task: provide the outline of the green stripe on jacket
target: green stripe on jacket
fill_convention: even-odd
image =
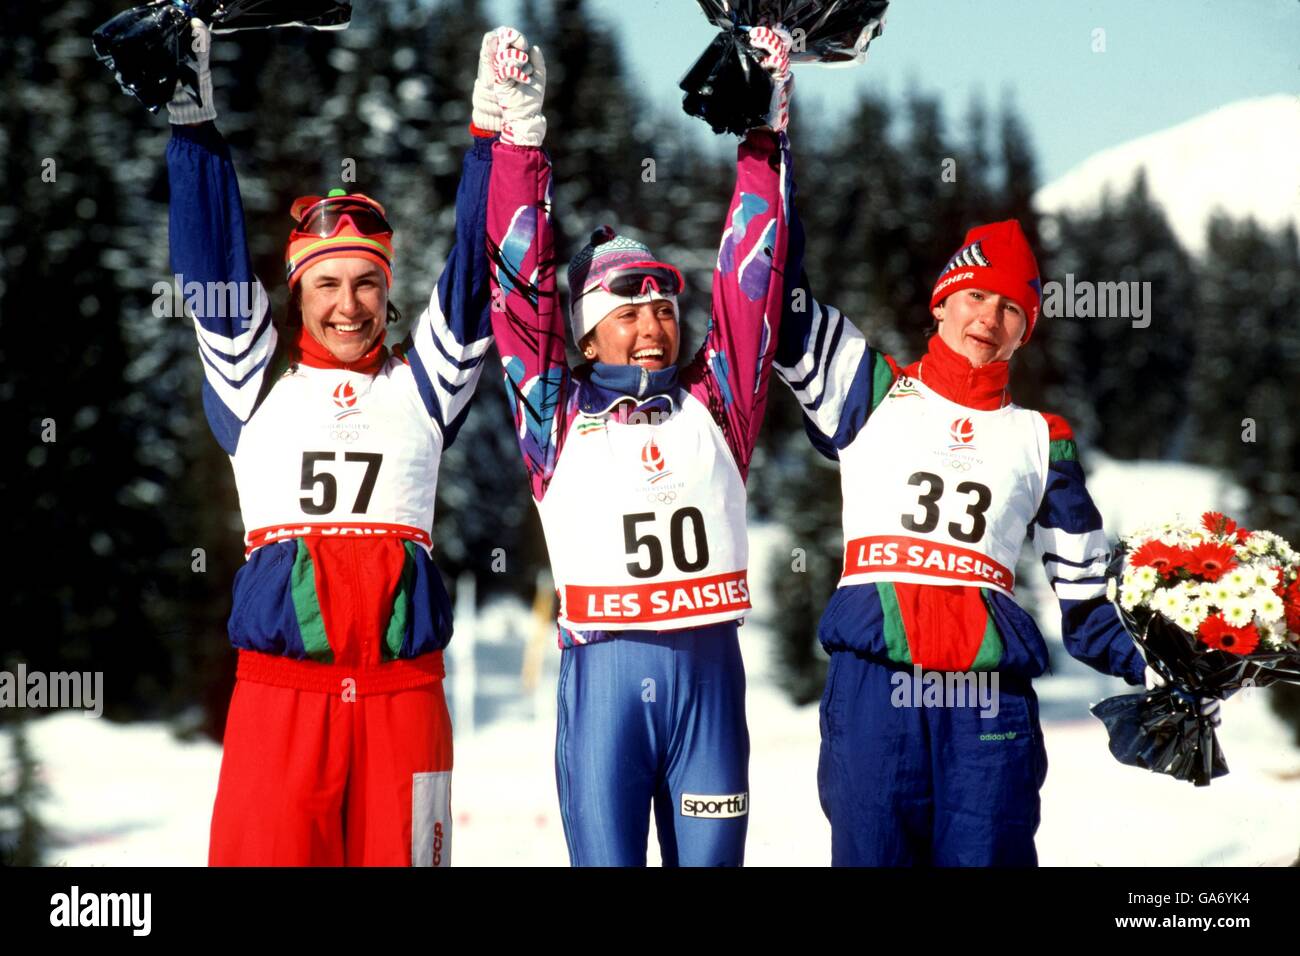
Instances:
[[[417,545],[410,541],[403,542],[405,556],[403,567],[385,635],[383,649],[383,660],[390,661],[398,658],[405,638],[414,589]]]
[[[296,538],[297,549],[291,574],[291,593],[304,647],[309,658],[322,663],[334,663],[334,657],[325,632],[322,613],[314,579],[314,564],[304,538]]]

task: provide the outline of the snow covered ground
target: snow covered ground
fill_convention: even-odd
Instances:
[[[1204,789],[1119,764],[1109,754],[1104,727],[1086,711],[1089,703],[1126,690],[1122,682],[1096,674],[1067,656],[1056,636],[1054,606],[1040,570],[1022,570],[1027,597],[1036,603],[1051,647],[1054,673],[1038,681],[1049,762],[1038,848],[1044,866],[1287,865],[1300,854],[1300,751],[1268,706],[1266,691],[1244,691],[1225,703],[1220,737],[1232,772]],[[489,606],[469,628],[467,615],[458,610],[458,632],[448,656],[448,693],[456,727],[453,850],[456,865],[567,865],[553,772],[554,694],[559,652],[523,604],[502,601]],[[49,795],[40,812],[53,837],[47,863],[58,865],[203,865],[221,750],[210,741],[179,743],[164,724],[118,725],[69,713],[27,725]],[[749,677],[748,714],[752,743],[748,864],[818,866],[829,862],[830,832],[817,798],[818,716],[816,705],[795,708],[775,685],[771,659],[772,635],[759,616],[741,630]],[[1097,456],[1089,482],[1114,535],[1178,509],[1192,515],[1207,507],[1240,509],[1240,493],[1203,469],[1111,462]],[[767,555],[782,544],[779,530],[752,526],[752,577],[757,607],[765,606]],[[0,775],[12,774],[6,736],[0,738]],[[1142,498],[1158,488],[1158,501]]]
[[[1203,789],[1118,764],[1107,751],[1105,730],[1066,685],[1063,692],[1076,718],[1044,720],[1050,770],[1043,792],[1043,822],[1037,838],[1043,865],[1122,866],[1201,865],[1286,865],[1300,852],[1300,754],[1268,707],[1264,692],[1244,692],[1226,703],[1220,735],[1233,772]],[[54,839],[46,862],[57,865],[202,865],[206,860],[207,830],[220,762],[220,748],[211,742],[177,743],[163,724],[119,725],[66,713],[31,724],[31,743],[42,762],[41,777],[51,794],[41,811]],[[457,865],[566,865],[567,857],[557,808],[552,759],[554,724],[549,715],[533,719],[512,717],[494,721],[468,737],[458,733],[454,793],[453,857]],[[752,741],[749,865],[826,865],[831,833],[818,804],[815,779],[818,747],[817,706],[795,707],[768,683],[755,682],[749,692],[748,709]],[[1050,677],[1041,682],[1043,699],[1061,702]],[[750,654],[763,647],[760,634],[746,634]]]

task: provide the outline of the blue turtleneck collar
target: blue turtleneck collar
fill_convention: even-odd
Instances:
[[[620,403],[631,401],[636,411],[648,412],[653,410],[670,411],[676,406],[675,394],[677,387],[678,369],[675,365],[661,370],[649,370],[633,365],[622,365],[594,362],[576,372],[575,377],[580,381],[579,408],[586,415],[604,414]]]

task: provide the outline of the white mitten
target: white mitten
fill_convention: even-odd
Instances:
[[[513,37],[500,34],[493,57],[494,93],[502,115],[502,142],[519,146],[540,147],[546,132],[546,119],[541,113],[544,97],[546,77],[545,61],[540,48],[534,45],[529,53],[526,38],[514,30]]]
[[[783,132],[788,126],[790,104],[792,97],[794,80],[790,65],[790,54],[793,43],[792,35],[779,25],[774,27],[762,26],[755,27],[749,31],[749,39],[752,46],[768,54],[759,64],[773,76],[773,95],[768,116],[768,126],[776,132]]]
[[[214,120],[217,116],[213,95],[210,62],[211,35],[209,27],[200,19],[194,17],[191,21],[192,35],[192,48],[197,60],[198,89],[202,104],[195,103],[190,93],[183,89],[179,81],[172,99],[167,105],[170,123],[177,125],[192,125]]]
[[[500,132],[502,124],[502,113],[494,90],[495,78],[493,62],[497,49],[503,38],[509,44],[519,33],[510,27],[499,27],[484,34],[480,48],[477,73],[472,96],[472,121],[479,129]]]

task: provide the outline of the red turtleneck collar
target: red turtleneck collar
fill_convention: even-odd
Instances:
[[[296,344],[301,364],[315,368],[335,368],[374,374],[386,362],[388,351],[383,342],[383,334],[379,336],[372,348],[354,361],[346,363],[339,360],[322,345],[314,339],[306,329],[301,327]]]
[[[918,379],[948,400],[979,410],[995,410],[1009,403],[1009,361],[1000,361],[976,367],[964,356],[954,351],[936,334],[930,337],[927,354],[923,358],[904,369],[903,374]]]

